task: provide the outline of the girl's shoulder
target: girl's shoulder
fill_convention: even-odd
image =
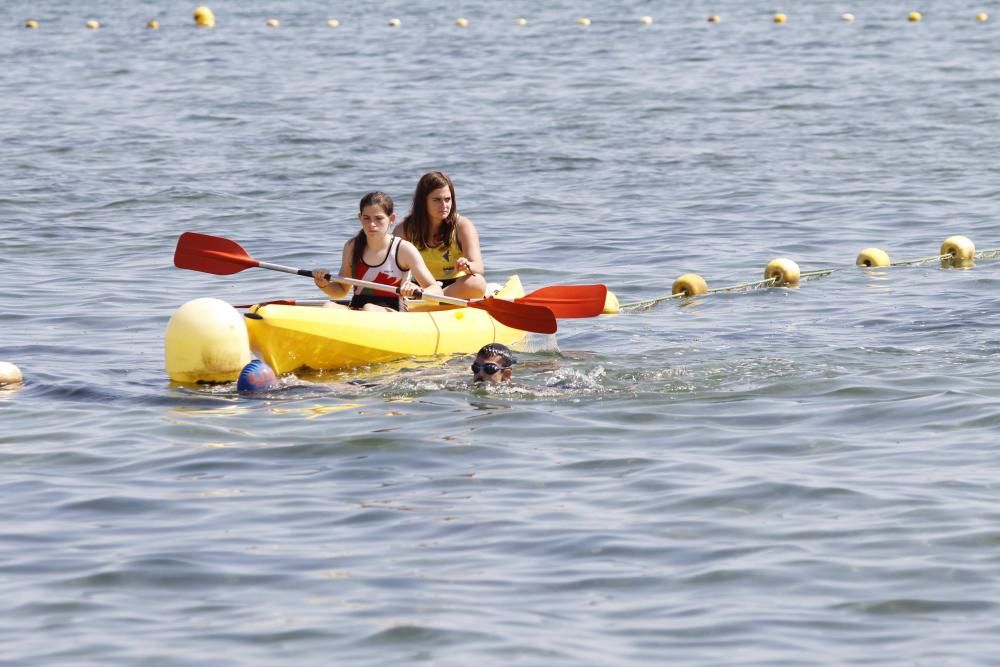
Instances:
[[[474,225],[471,220],[463,215],[459,215],[456,223],[456,227],[460,229],[462,228],[473,227],[474,229]]]

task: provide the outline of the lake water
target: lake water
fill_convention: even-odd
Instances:
[[[641,2],[461,3],[394,1],[343,10],[295,0],[214,2],[216,29],[194,30],[189,7],[112,0],[97,4],[15,0],[0,7],[0,232],[0,358],[22,368],[25,386],[0,392],[0,664],[285,665],[800,665],[807,664],[992,665],[1000,648],[1000,360],[999,261],[987,257],[962,270],[930,262],[866,272],[853,266],[861,248],[880,246],[895,260],[935,256],[944,238],[962,233],[984,250],[1000,248],[999,16],[977,23],[973,3],[943,0],[929,7],[808,2],[786,9],[724,0],[670,9]],[[418,177],[443,168],[456,182],[458,207],[480,230],[490,278],[518,273],[528,288],[603,281],[627,304],[668,294],[675,276],[696,271],[713,287],[757,281],[773,257],[792,257],[804,270],[839,269],[793,289],[739,290],[586,320],[562,320],[557,340],[535,339],[520,355],[512,387],[470,387],[467,357],[286,378],[286,388],[260,397],[239,397],[232,386],[173,388],[163,371],[163,331],[177,306],[203,295],[240,303],[275,297],[318,298],[309,280],[258,269],[223,277],[178,270],[170,262],[177,237],[187,229],[233,238],[259,259],[294,266],[330,266],[356,225],[357,201],[369,189],[386,189],[405,214]]]

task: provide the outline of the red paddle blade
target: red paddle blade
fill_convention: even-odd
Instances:
[[[509,327],[525,331],[547,334],[551,334],[557,332],[557,323],[552,311],[545,307],[508,301],[501,299],[487,298],[482,300],[469,301],[468,306],[485,310],[497,321]]]
[[[228,275],[240,272],[248,268],[259,266],[259,262],[248,255],[244,249],[237,243],[228,239],[194,232],[185,232],[179,237],[174,256],[174,265],[178,268],[186,269],[219,275]]]
[[[594,285],[556,286],[544,287],[534,291],[523,297],[515,299],[517,303],[547,307],[557,318],[580,318],[593,317],[599,315],[603,312],[607,295],[607,289],[605,285],[597,284]]]

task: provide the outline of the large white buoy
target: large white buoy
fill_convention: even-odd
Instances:
[[[226,302],[212,298],[199,298],[184,304],[175,312],[169,321],[165,337],[165,351],[166,371],[172,381],[182,383],[213,382],[229,382],[236,381],[241,371],[251,359],[248,334],[241,314]]]
[[[11,385],[19,385],[23,380],[23,376],[19,368],[14,364],[7,362],[0,362],[0,388]]]

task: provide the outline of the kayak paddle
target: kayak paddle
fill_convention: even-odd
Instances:
[[[312,277],[312,271],[260,261],[252,257],[237,243],[229,239],[193,232],[185,232],[179,237],[174,256],[175,267],[219,275],[231,275],[249,268],[260,268]],[[493,298],[478,300],[468,300],[433,294],[426,294],[418,290],[415,296],[448,304],[471,307],[484,310],[499,322],[515,329],[546,334],[556,333],[557,325],[553,312],[545,306],[527,303],[519,303]],[[325,279],[339,283],[371,288],[381,291],[393,291],[399,294],[399,289],[382,284],[327,274]]]

